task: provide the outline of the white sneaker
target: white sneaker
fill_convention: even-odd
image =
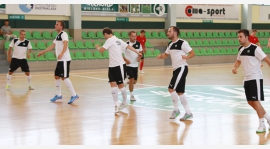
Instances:
[[[30,84],[29,86],[29,90],[34,90],[34,89]]]
[[[169,118],[171,119],[175,119],[180,113],[180,111],[179,110],[175,111],[175,109],[172,113],[171,117]]]
[[[122,103],[119,108],[119,110],[123,110],[124,108],[128,106],[128,104],[126,104]]]
[[[145,72],[141,70],[140,73],[144,74]]]
[[[119,112],[118,108],[119,110],[118,106],[115,106],[115,113],[114,111],[115,114]]]
[[[10,87],[10,85],[6,85],[6,90],[9,91]]]
[[[136,101],[135,97],[133,96],[135,95],[131,95],[130,97],[130,101]]]
[[[266,128],[264,124],[260,124],[260,125],[256,131],[256,133],[261,133],[266,132]]]

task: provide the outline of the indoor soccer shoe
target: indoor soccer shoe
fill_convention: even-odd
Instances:
[[[134,96],[133,94],[131,97],[130,95],[130,101],[136,101],[135,97]]]
[[[54,102],[57,100],[62,99],[62,95],[60,96],[55,95],[54,98],[53,98],[49,101]]]
[[[73,103],[75,100],[79,98],[79,96],[77,95],[75,96],[71,96],[71,98],[69,102],[67,103],[69,104]]]
[[[29,86],[29,90],[34,90],[34,89],[30,84]]]
[[[180,111],[179,110],[175,111],[175,109],[172,113],[171,117],[169,118],[171,119],[175,119],[180,113]]]
[[[180,121],[182,121],[189,120],[193,118],[193,114],[192,113],[190,114],[185,113],[185,114],[181,119],[180,117]]]
[[[118,108],[119,110],[118,106],[115,106],[115,113],[114,111],[115,114],[119,112]]]
[[[119,108],[119,110],[121,110],[128,106],[127,104],[122,103]]]
[[[266,132],[266,127],[264,125],[260,125],[256,131],[256,133],[262,133]]]

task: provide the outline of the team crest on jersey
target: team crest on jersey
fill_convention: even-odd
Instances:
[[[135,46],[138,47],[138,45]]]
[[[116,41],[117,45],[121,45],[120,41]]]
[[[174,46],[177,47],[177,45]]]
[[[248,50],[247,53],[250,53],[250,50]]]

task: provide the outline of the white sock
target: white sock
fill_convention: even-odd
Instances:
[[[10,80],[11,82],[12,75],[7,74],[7,79],[6,77],[7,81],[7,85],[10,85]]]
[[[174,104],[174,111],[175,111],[179,110],[178,105],[178,95],[175,91],[170,93],[172,98],[172,100]]]
[[[183,95],[179,95],[180,100],[187,114],[191,114],[191,112],[186,98],[185,94],[181,94]]]
[[[30,86],[31,84],[31,75],[27,76],[28,85]]]
[[[270,122],[270,115],[266,112],[264,116],[265,119],[269,122]]]
[[[130,92],[130,95],[133,96],[133,92]]]
[[[67,87],[68,87],[70,91],[72,96],[76,96],[76,93],[73,87],[73,85],[69,78],[65,78],[64,81],[65,82]]]
[[[264,118],[260,118],[259,120],[261,126],[262,124],[264,126],[265,125],[264,120]]]
[[[124,104],[127,105],[127,95],[126,88],[124,87],[120,89],[121,93],[122,93],[123,101]]]
[[[55,79],[55,83],[57,90],[57,96],[61,96],[62,94],[61,93],[61,89],[62,83],[61,79],[57,79],[56,81]]]
[[[113,87],[111,89],[111,93],[116,107],[117,105],[118,107],[118,94],[117,87]]]

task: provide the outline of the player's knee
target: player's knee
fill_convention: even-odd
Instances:
[[[168,91],[171,93],[175,91],[176,90],[168,88]]]
[[[180,92],[176,93],[179,95],[183,95],[185,93]]]

